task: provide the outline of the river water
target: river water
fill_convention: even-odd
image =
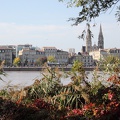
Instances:
[[[0,75],[0,78],[1,76],[2,80],[0,80],[0,89],[1,89],[8,86],[18,86],[19,88],[22,87],[20,88],[31,85],[32,84],[33,84],[36,79],[40,79],[39,80],[43,77],[40,71],[6,71],[5,74],[6,72],[6,76]],[[70,79],[68,78],[65,78],[61,79],[61,82],[65,85],[69,83],[70,81]]]
[[[0,80],[0,89],[5,88],[9,86],[13,86],[16,87],[14,86],[21,88],[25,87],[26,86],[32,85],[36,79],[40,79],[39,80],[43,77],[40,71],[6,71],[5,74],[6,72],[6,76],[0,75],[0,78],[1,76],[2,80]],[[61,81],[63,84],[64,85],[65,85],[71,82],[70,78],[62,78]],[[88,81],[89,79],[90,81],[93,76],[92,72],[86,72],[88,77]]]

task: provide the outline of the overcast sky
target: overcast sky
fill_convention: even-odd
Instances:
[[[77,26],[72,26],[70,25],[74,22],[68,22],[67,20],[71,17],[77,17],[79,12],[80,8],[67,8],[66,4],[64,3],[58,2],[58,0],[0,0],[0,45],[9,45],[28,44],[32,44],[33,46],[43,48],[41,47],[48,46],[55,47],[63,50],[68,51],[69,48],[75,48],[76,52],[82,51],[81,50],[82,45],[85,45],[85,41],[78,39],[78,37],[85,28],[86,30],[86,22],[82,23]],[[118,23],[114,15],[116,10],[115,8],[110,10],[106,13],[105,14],[101,14],[99,18],[97,18],[90,23],[92,32],[93,32],[94,36],[95,37],[91,40],[93,44],[98,42],[98,36],[100,27],[100,23],[102,25],[102,29],[104,37],[105,48],[120,48],[120,23]],[[97,23],[95,27],[92,27],[93,23]]]

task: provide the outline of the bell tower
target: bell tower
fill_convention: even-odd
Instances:
[[[88,54],[91,50],[92,52],[92,46],[91,35],[90,26],[88,25],[87,33],[86,38],[86,51]]]

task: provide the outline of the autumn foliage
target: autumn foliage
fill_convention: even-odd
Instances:
[[[43,77],[42,79],[38,80],[36,80],[34,84],[25,88],[21,90],[13,90],[12,88],[8,88],[0,91],[0,119],[5,120],[119,120],[120,118],[120,90],[119,67],[119,60],[114,58],[115,59],[111,58],[109,62],[109,64],[104,62],[104,65],[101,66],[102,62],[98,68],[100,69],[95,69],[93,72],[93,76],[90,82],[83,67],[81,62],[80,64],[77,60],[74,64],[73,67],[70,71],[66,73],[65,70],[62,74],[57,67],[54,69],[50,67],[46,67],[46,70],[42,73]],[[71,82],[67,85],[63,85],[60,80],[61,78],[62,77],[71,79]],[[113,69],[111,67],[112,65]],[[107,77],[104,76],[107,75]],[[103,71],[98,71],[101,70]]]

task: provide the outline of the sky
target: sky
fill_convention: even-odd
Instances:
[[[68,19],[72,17],[77,17],[79,13],[80,9],[81,8],[74,8],[76,7],[68,8],[67,7],[66,3],[58,2],[58,0],[0,0],[0,45],[12,45],[27,44],[31,44],[35,47],[39,47],[41,48],[46,46],[51,47],[55,47],[58,49],[68,51],[70,47],[71,48],[75,48],[76,53],[81,51],[82,46],[85,45],[85,40],[79,39],[78,38],[78,37],[86,27],[86,22],[81,23],[77,26],[73,26],[71,25],[75,22],[72,21],[68,22]],[[117,22],[115,15],[116,8],[112,8],[105,13],[100,15],[99,17],[94,20],[92,20],[90,24],[91,26],[91,30],[94,36],[92,40],[92,44],[96,43],[97,45],[100,27],[100,23],[102,26],[102,30],[104,38],[104,47],[107,48],[120,48],[120,22]],[[93,25],[95,22],[96,26],[94,28]]]

